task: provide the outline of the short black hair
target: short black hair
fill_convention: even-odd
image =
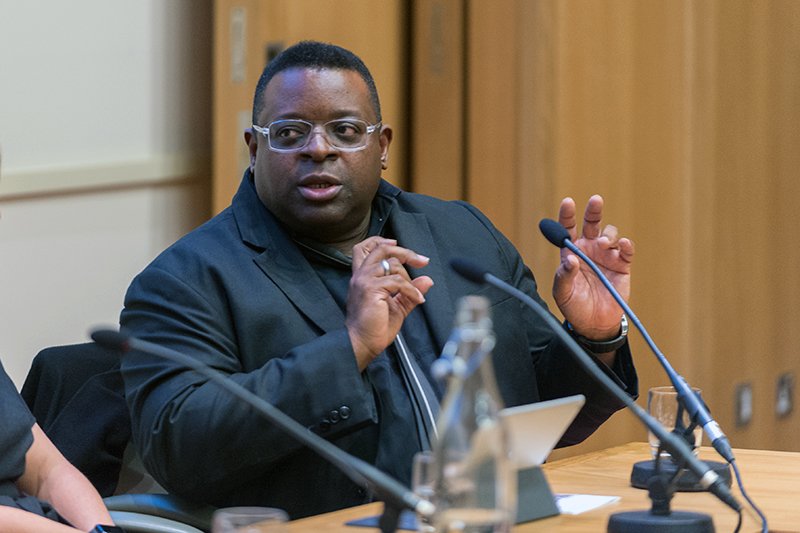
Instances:
[[[354,53],[336,45],[315,41],[302,41],[284,50],[268,63],[264,69],[257,84],[254,95],[252,117],[253,123],[257,124],[258,118],[263,107],[263,93],[270,80],[279,73],[285,70],[293,68],[328,69],[334,69],[351,70],[357,72],[365,82],[368,88],[372,104],[379,122],[382,120],[378,92],[372,75],[362,60]]]

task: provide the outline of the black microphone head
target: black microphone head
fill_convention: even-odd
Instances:
[[[450,261],[451,268],[457,273],[466,279],[479,284],[485,283],[485,277],[487,272],[468,260],[460,258],[455,258]]]
[[[99,329],[92,332],[90,335],[93,341],[106,348],[125,352],[129,350],[129,335],[123,333],[112,329]]]
[[[542,219],[539,224],[540,230],[549,242],[560,248],[565,248],[565,241],[570,239],[569,232],[559,223],[551,219]]]

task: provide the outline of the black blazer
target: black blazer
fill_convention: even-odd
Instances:
[[[258,198],[248,171],[230,207],[164,251],[130,284],[120,324],[136,336],[188,354],[225,373],[312,430],[322,433],[342,448],[370,462],[375,456],[378,421],[374,393],[357,369],[342,312],[299,249]],[[251,504],[285,508],[294,519],[365,502],[364,493],[330,465],[264,421],[225,392],[198,374],[135,352],[123,357],[122,368],[135,439],[146,465],[157,480],[172,493],[220,506]],[[475,208],[463,202],[448,202],[406,192],[382,181],[378,193],[394,203],[388,221],[399,244],[431,258],[425,269],[409,269],[411,277],[426,273],[435,281],[422,308],[438,347],[443,345],[453,326],[456,301],[464,294],[481,293],[490,298],[497,343],[493,357],[499,388],[508,406],[582,392],[588,403],[565,437],[565,444],[581,441],[621,406],[585,376],[545,324],[516,301],[494,289],[479,287],[450,273],[448,265],[453,257],[473,257],[491,272],[538,299],[534,278],[510,242]],[[618,358],[630,393],[636,395],[636,380],[627,351]],[[350,415],[325,431],[327,414],[345,406]]]

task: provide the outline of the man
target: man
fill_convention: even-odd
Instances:
[[[430,444],[430,428],[442,390],[428,372],[451,330],[458,298],[482,289],[448,272],[450,258],[478,254],[484,267],[536,298],[536,283],[515,249],[474,206],[407,193],[380,179],[381,168],[386,168],[393,131],[382,122],[378,96],[370,72],[354,54],[335,46],[305,41],[286,50],[266,67],[254,95],[253,128],[245,133],[251,162],[230,207],[165,251],[133,281],[126,298],[120,325],[134,335],[190,355],[220,371],[340,447],[408,484],[412,455]],[[198,374],[142,353],[126,354],[122,363],[135,440],[148,469],[169,491],[218,506],[254,504],[282,507],[294,518],[366,502],[370,497],[334,468]],[[567,433],[563,445],[581,441],[621,406],[582,372],[537,315],[492,289],[483,291],[490,300],[497,339],[494,363],[501,393],[509,406],[581,392],[587,396],[587,406]],[[599,366],[636,395],[636,377],[624,339],[619,339],[621,310],[572,255],[564,254],[556,276],[554,297],[577,335],[598,341]],[[610,226],[600,235],[602,199],[594,196],[588,204],[580,244],[605,267],[623,294],[628,294],[632,245]],[[563,200],[558,217],[576,239],[575,204]]]

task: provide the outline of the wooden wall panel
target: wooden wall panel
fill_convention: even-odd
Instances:
[[[255,87],[254,72],[260,62],[250,57],[259,48],[250,15],[257,5],[257,0],[215,0],[214,4],[213,115],[212,208],[214,214],[228,206],[249,160],[243,138],[243,129],[248,126],[248,110],[252,108],[252,95]]]
[[[711,10],[716,23],[706,61],[714,66],[716,97],[710,103],[715,142],[711,154],[714,195],[697,200],[705,205],[714,234],[708,263],[704,267],[713,273],[711,299],[714,310],[711,330],[715,340],[711,354],[716,372],[710,375],[717,404],[733,403],[735,384],[746,382],[754,387],[753,422],[737,428],[732,409],[721,410],[720,418],[734,442],[754,447],[799,449],[795,437],[800,431],[800,419],[797,411],[782,419],[775,414],[775,392],[777,376],[785,371],[800,376],[800,358],[797,353],[800,287],[798,281],[800,258],[794,247],[794,214],[799,185],[797,148],[800,134],[800,70],[798,63],[800,48],[800,5],[796,2],[713,2]],[[698,20],[698,33],[706,29]]]
[[[792,210],[798,191],[798,137],[800,85],[800,4],[796,2],[617,0],[591,2],[544,0],[533,2],[504,0],[491,3],[467,2],[467,107],[466,160],[467,198],[482,208],[515,243],[538,274],[542,294],[548,296],[557,254],[534,229],[539,217],[554,217],[560,197],[573,195],[582,207],[590,194],[598,192],[606,198],[607,220],[618,225],[638,243],[632,303],[662,351],[688,380],[700,388],[736,446],[797,449],[798,414],[779,419],[775,413],[775,382],[783,371],[798,377],[797,328],[789,326],[800,321],[800,252],[781,244],[792,242]],[[583,446],[559,453],[570,454],[646,436],[628,414],[619,414]],[[637,334],[632,335],[643,395],[650,386],[667,383],[666,376]],[[748,382],[754,389],[753,420],[738,428],[734,416],[736,384]],[[515,142],[505,145],[494,131],[486,140],[479,116],[514,122]]]
[[[269,54],[306,38],[331,42],[352,50],[362,58],[372,73],[379,91],[384,122],[393,126],[395,134],[390,152],[389,168],[384,174],[388,180],[404,186],[407,173],[406,140],[408,135],[406,109],[408,87],[407,58],[408,43],[406,5],[400,0],[388,0],[380,2],[365,2],[358,0],[338,0],[334,2],[311,0],[215,0],[215,107],[214,192],[213,205],[215,212],[227,206],[239,183],[248,160],[242,133],[249,123],[253,91]],[[238,45],[243,47],[245,76],[236,80],[231,76],[232,66],[236,64],[234,51]],[[231,36],[231,27],[239,28],[244,24],[244,44]]]
[[[771,326],[775,334],[772,352],[760,352],[762,360],[771,361],[773,376],[768,377],[767,383],[773,386],[776,373],[788,372],[793,375],[796,382],[800,377],[800,328],[796,326],[800,321],[800,248],[792,244],[797,241],[797,201],[800,197],[800,109],[800,3],[784,0],[773,5],[769,15],[769,47],[766,60],[772,74],[767,97],[767,111],[771,134],[769,174],[775,182],[771,188],[775,202],[764,207],[772,214],[773,225],[768,229],[767,241],[773,246],[762,259],[770,265],[772,317]],[[799,449],[796,436],[800,434],[800,410],[797,406],[798,397],[795,389],[795,411],[787,417],[778,419],[772,427],[771,441],[780,449]]]
[[[520,176],[518,183],[518,195],[523,204],[517,210],[517,224],[521,237],[516,240],[517,247],[539,276],[540,292],[549,299],[549,279],[547,274],[555,270],[559,261],[559,255],[553,246],[539,236],[538,223],[542,218],[557,218],[557,199],[553,177],[555,169],[555,155],[552,145],[556,115],[556,87],[553,81],[557,67],[554,37],[557,30],[555,25],[557,5],[550,2],[521,2],[521,10],[516,18],[523,45],[518,50],[519,63],[517,77],[519,84],[517,107],[519,116],[525,118],[518,121],[516,143]]]
[[[466,53],[468,58],[466,122],[466,199],[490,215],[494,223],[513,241],[520,231],[516,223],[518,204],[514,201],[520,178],[518,166],[517,126],[519,122],[517,107],[519,86],[517,80],[519,69],[517,50],[519,40],[516,21],[520,4],[515,1],[498,2],[468,2]]]
[[[410,143],[410,164],[409,185],[416,192],[446,199],[461,199],[465,198],[464,181],[464,147],[465,76],[463,66],[465,53],[464,42],[464,23],[465,11],[462,0],[414,0],[412,9],[411,124],[413,131]]]
[[[605,222],[615,224],[638,244],[631,303],[665,351],[680,369],[680,356],[676,351],[683,336],[673,334],[680,325],[681,309],[686,303],[686,293],[681,284],[681,269],[673,259],[682,255],[684,197],[682,191],[685,114],[682,108],[685,78],[680,59],[683,49],[682,12],[659,5],[642,6],[641,2],[554,2],[553,69],[551,78],[540,80],[541,85],[551,84],[553,115],[548,147],[554,161],[550,176],[530,176],[526,179],[549,181],[554,192],[552,213],[561,197],[573,196],[582,210],[590,194],[601,193],[606,201]],[[572,454],[631,440],[643,440],[647,434],[629,413],[617,414],[583,445],[560,453]],[[634,332],[631,338],[643,393],[650,386],[667,382],[645,345]]]

